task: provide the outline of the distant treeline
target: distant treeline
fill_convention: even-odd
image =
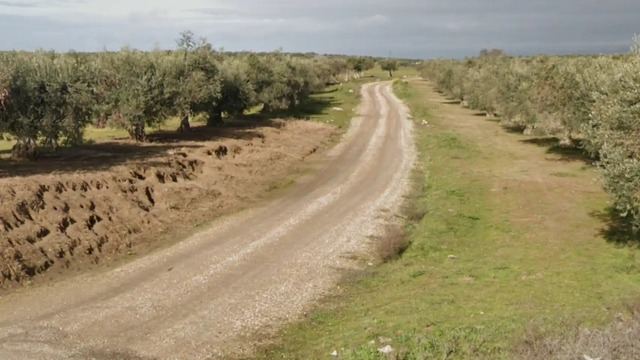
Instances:
[[[478,57],[461,61],[441,60],[425,62],[422,68],[423,76],[433,81],[441,91],[470,107],[497,116],[504,125],[528,133],[558,137],[562,146],[579,148],[596,160],[603,172],[606,189],[612,194],[618,213],[632,224],[635,231],[640,230],[640,43],[637,39],[630,54],[611,56],[578,56],[564,57],[542,56],[525,58],[511,57],[499,51],[485,51]]]
[[[12,153],[15,158],[33,158],[36,154],[36,149],[43,146],[54,148],[60,145],[74,145],[82,142],[84,129],[88,124],[122,127],[128,131],[132,139],[145,141],[145,127],[161,123],[171,116],[179,116],[182,120],[181,130],[189,131],[189,119],[196,114],[206,114],[210,126],[221,125],[224,117],[240,114],[249,109],[260,107],[266,112],[288,109],[297,105],[312,93],[330,84],[345,81],[374,66],[377,60],[366,57],[322,56],[313,54],[253,53],[226,53],[217,51],[205,40],[197,40],[191,32],[185,32],[179,37],[177,50],[144,52],[131,49],[103,53],[0,52],[0,134],[8,134],[17,141]]]

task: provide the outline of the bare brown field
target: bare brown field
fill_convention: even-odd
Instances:
[[[330,126],[304,121],[275,121],[250,125],[246,123],[220,129],[199,128],[188,134],[167,133],[155,135],[149,144],[137,144],[126,141],[113,141],[66,150],[34,162],[19,163],[0,161],[0,286],[5,289],[74,271],[81,271],[148,251],[165,243],[170,234],[191,231],[198,225],[251,204],[282,183],[294,167],[327,143],[335,130]]]

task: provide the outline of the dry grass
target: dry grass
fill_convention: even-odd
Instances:
[[[403,227],[399,225],[389,226],[384,236],[376,239],[376,253],[383,262],[387,262],[399,258],[409,246],[410,242],[407,233]]]
[[[533,329],[528,332],[528,338],[517,350],[516,356],[524,360],[550,359],[609,360],[631,360],[640,359],[640,307],[635,307],[628,316],[619,315],[615,321],[603,329],[591,329],[584,327],[577,327],[561,336],[551,337],[546,335],[538,329]]]

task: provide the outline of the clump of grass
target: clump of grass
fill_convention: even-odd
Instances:
[[[533,360],[542,359],[555,360],[572,359],[631,360],[640,359],[640,307],[635,307],[627,316],[619,315],[617,319],[608,326],[601,329],[591,329],[584,327],[574,326],[572,330],[566,331],[560,336],[549,336],[542,329],[532,327],[527,333],[526,340],[518,347],[514,356],[523,360]]]
[[[406,230],[400,225],[390,225],[384,235],[376,240],[376,252],[379,258],[384,262],[391,261],[400,257],[406,250],[409,247],[410,243]]]

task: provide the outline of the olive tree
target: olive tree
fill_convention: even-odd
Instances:
[[[237,59],[226,59],[219,64],[221,81],[220,97],[215,104],[207,109],[209,126],[219,126],[223,124],[223,113],[234,115],[242,114],[246,110],[250,108],[255,101],[256,95],[253,86],[249,77],[249,71],[247,62]]]
[[[389,73],[389,77],[393,77],[393,72],[397,71],[399,66],[398,61],[389,59],[380,62],[381,69],[388,72]]]
[[[150,54],[124,49],[116,55],[111,63],[112,68],[107,72],[111,78],[108,83],[109,89],[107,89],[109,105],[106,109],[112,123],[127,130],[131,138],[137,141],[142,141],[146,140],[145,127],[162,122],[170,111],[171,106],[169,94],[165,91],[166,75],[162,72],[156,58]]]
[[[163,61],[163,66],[166,77],[165,90],[173,107],[172,113],[181,119],[180,131],[190,131],[190,117],[198,112],[209,112],[218,105],[221,94],[221,78],[214,51],[210,45],[203,40],[199,45],[183,45],[186,47],[174,55],[178,56],[169,56]],[[186,40],[182,40],[189,44],[193,44]]]
[[[262,105],[264,112],[268,113],[277,110],[287,109],[290,105],[289,101],[291,97],[288,81],[288,77],[292,76],[290,70],[293,70],[288,66],[286,56],[278,53],[265,56],[250,55],[247,59],[249,68],[249,74],[250,80],[254,86],[257,95],[255,99],[257,105]]]
[[[362,73],[373,68],[375,66],[375,62],[371,58],[367,57],[350,57],[347,61],[350,68],[355,72],[358,77],[362,76]]]
[[[38,135],[43,119],[43,112],[40,106],[45,102],[42,95],[44,91],[43,85],[37,78],[37,70],[36,65],[32,59],[24,59],[15,62],[5,83],[3,107],[0,120],[3,130],[16,138],[16,143],[12,150],[12,158],[34,158],[36,154],[36,148]]]
[[[70,59],[51,53],[38,53],[30,56],[16,58],[8,75],[3,75],[2,96],[2,110],[0,114],[1,129],[15,137],[16,143],[12,150],[12,156],[17,159],[28,158],[33,159],[37,154],[38,143],[55,149],[61,139],[70,144],[76,144],[82,141],[83,128],[91,120],[93,101],[90,85],[86,83],[86,67],[77,60]]]
[[[178,47],[177,56],[169,57],[165,64],[167,73],[167,88],[170,93],[170,97],[174,104],[175,113],[181,120],[179,131],[190,131],[190,118],[195,112],[208,111],[218,106],[221,90],[221,82],[220,73],[216,61],[215,53],[212,46],[203,38],[196,41],[194,33],[187,31],[182,33],[177,41]]]
[[[84,130],[93,118],[95,111],[96,100],[95,95],[95,84],[93,81],[92,76],[95,71],[95,64],[85,57],[78,56],[73,54],[64,58],[58,68],[60,80],[60,93],[63,97],[59,111],[61,116],[60,123],[62,131],[63,139],[65,145],[76,145],[82,143]],[[52,140],[57,140],[56,136]]]
[[[635,56],[627,61],[616,63],[615,75],[608,84],[608,89],[600,94],[593,109],[593,117],[590,134],[595,145],[599,149],[600,163],[603,170],[606,188],[613,196],[616,208],[622,216],[629,219],[635,230],[640,230],[640,63],[640,57]]]

